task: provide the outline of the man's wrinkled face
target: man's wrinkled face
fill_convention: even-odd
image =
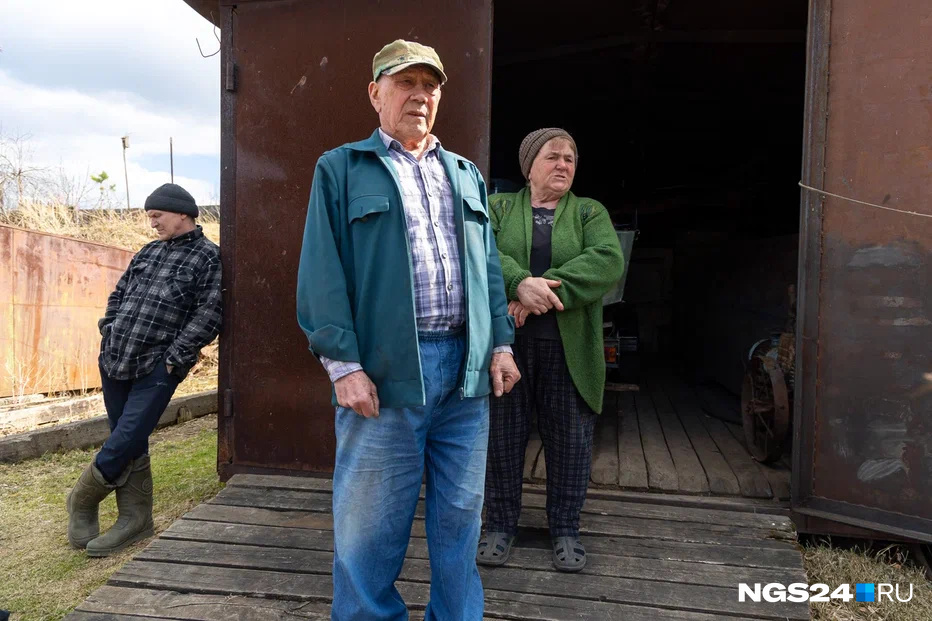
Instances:
[[[188,222],[190,219],[186,214],[182,214],[157,210],[155,209],[146,211],[150,226],[155,229],[160,240],[165,241],[173,238],[186,231]]]
[[[416,65],[391,76],[383,75],[369,85],[370,102],[379,115],[381,129],[403,144],[413,141],[423,140],[430,132],[434,124],[441,95],[440,79],[436,73],[425,66]]]

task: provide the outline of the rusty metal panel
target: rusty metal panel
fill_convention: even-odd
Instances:
[[[810,89],[819,88],[820,76],[813,74],[813,66],[830,76],[823,92],[808,95],[807,126],[817,130],[807,137],[803,182],[846,198],[804,191],[801,285],[807,297],[800,301],[800,314],[805,317],[800,334],[800,404],[796,420],[794,507],[801,513],[917,539],[932,540],[932,449],[932,202],[932,97],[928,76],[932,75],[932,6],[924,0],[906,0],[893,7],[863,0],[832,4],[830,23],[826,1],[813,1],[814,17],[823,21],[810,24]],[[845,198],[868,202],[876,206],[861,205]]]
[[[0,226],[0,364],[0,396],[92,388],[100,385],[97,363],[100,339],[96,322],[104,313],[108,296],[133,256],[131,251],[53,235]]]
[[[224,58],[222,205],[224,273],[227,292],[221,358],[222,407],[232,422],[220,426],[219,468],[223,477],[249,468],[325,472],[331,470],[335,447],[329,379],[307,348],[307,340],[296,323],[295,280],[313,169],[320,154],[343,143],[368,137],[379,123],[367,97],[372,57],[380,46],[396,38],[414,39],[436,47],[451,78],[444,91],[435,131],[446,147],[473,160],[484,171],[488,163],[491,38],[491,0],[467,3],[455,1],[373,3],[363,0],[316,2],[276,0],[244,2],[222,7]]]

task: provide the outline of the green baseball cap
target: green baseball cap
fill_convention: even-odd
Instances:
[[[442,84],[447,81],[447,77],[443,70],[443,66],[435,50],[431,47],[414,42],[398,39],[386,45],[374,56],[372,68],[373,72],[373,81],[377,81],[381,74],[392,75],[414,65],[426,65],[436,71],[440,78]]]

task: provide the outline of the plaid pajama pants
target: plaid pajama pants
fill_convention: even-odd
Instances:
[[[485,491],[485,531],[516,535],[520,511],[525,452],[530,432],[531,414],[536,409],[539,429],[544,449],[547,477],[547,513],[551,537],[578,536],[580,513],[585,500],[591,468],[594,429],[597,416],[578,393],[568,371],[561,341],[517,336],[513,349],[516,362],[522,377],[511,392],[500,398],[492,397],[491,402],[487,473]]]

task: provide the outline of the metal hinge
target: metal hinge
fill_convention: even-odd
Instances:
[[[236,92],[236,64],[232,60],[228,59],[225,68],[225,90],[229,92]]]

